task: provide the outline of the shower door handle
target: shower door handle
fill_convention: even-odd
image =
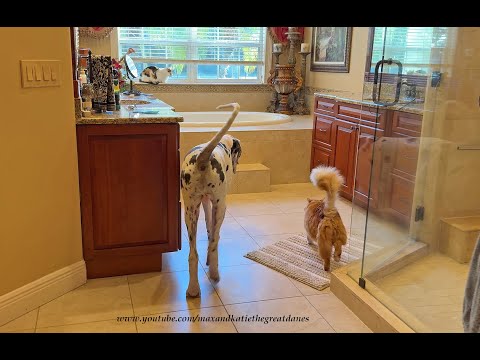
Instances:
[[[377,62],[375,69],[374,79],[372,91],[372,99],[375,104],[383,106],[391,106],[397,104],[399,100],[401,87],[402,76],[403,66],[401,62],[397,60],[390,59],[385,60],[383,59]],[[397,79],[396,85],[395,98],[394,102],[383,102],[379,101],[377,89],[378,85],[379,69],[382,64],[387,64],[389,65],[396,64],[398,68],[396,79]]]

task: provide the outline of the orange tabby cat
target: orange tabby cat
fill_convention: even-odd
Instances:
[[[339,189],[344,182],[344,180],[337,169],[333,167],[329,167],[320,165],[312,170],[310,177],[311,182],[320,189],[326,191],[326,197],[322,200],[307,199],[308,203],[305,209],[304,225],[307,233],[307,238],[310,245],[313,241],[317,242],[320,256],[324,261],[324,270],[329,271],[332,252],[332,246],[335,250],[334,255],[334,261],[339,261],[341,256],[342,246],[346,244],[347,240],[346,230],[341,218],[335,206],[335,202],[337,198]]]

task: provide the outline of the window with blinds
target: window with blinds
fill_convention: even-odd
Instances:
[[[168,82],[193,83],[263,83],[265,55],[266,28],[260,27],[118,27],[119,57],[123,56],[131,46],[135,51],[131,56],[140,71],[149,66],[153,65],[161,68],[170,66],[173,74]]]
[[[385,59],[391,58],[400,61],[403,65],[403,74],[423,76],[427,75],[432,65],[441,63],[441,54],[446,42],[448,28],[444,27],[374,27],[373,42],[371,46],[371,59],[369,72],[374,73],[376,63],[381,60],[383,54]],[[384,66],[384,72],[389,73],[396,73],[397,69],[395,65],[390,68]]]

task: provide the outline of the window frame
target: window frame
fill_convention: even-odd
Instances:
[[[188,71],[186,79],[176,79],[169,77],[168,84],[189,85],[256,85],[266,84],[267,75],[267,52],[268,32],[268,28],[264,26],[263,51],[263,64],[259,64],[257,65],[263,69],[259,71],[259,77],[256,79],[207,79],[197,79],[197,73],[198,71],[197,66],[205,62],[203,61],[198,61],[190,60],[184,62],[173,60],[173,63],[184,63],[184,64],[192,67],[192,70]],[[115,33],[115,39],[112,39],[112,46],[115,42],[115,52],[120,59],[124,54],[120,54],[120,27],[117,27]],[[155,63],[157,59],[153,58],[132,58],[134,62]],[[133,82],[140,84],[148,85],[149,83],[140,82],[138,78]],[[220,62],[218,63],[208,63],[208,65],[220,65],[228,62]],[[236,61],[232,61],[231,65],[240,65],[243,63]]]
[[[375,27],[370,27],[369,32],[367,46],[367,54],[366,58],[365,69],[364,80],[368,82],[374,82],[374,72],[371,72],[371,67],[373,52],[374,37]],[[410,83],[419,86],[426,87],[428,80],[428,75],[411,75],[405,74],[401,77],[406,80]],[[382,73],[382,82],[392,84],[396,83],[397,74],[392,74]]]

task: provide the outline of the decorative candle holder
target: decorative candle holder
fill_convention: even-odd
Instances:
[[[303,80],[301,88],[298,93],[293,110],[295,114],[306,115],[310,114],[309,106],[307,106],[305,97],[306,93],[305,85],[306,69],[306,58],[310,53],[310,51],[306,52],[298,52],[301,56],[301,77]]]
[[[300,41],[301,36],[301,32],[295,31],[298,29],[295,27],[288,27],[289,31],[285,34],[287,34],[287,39],[289,40],[290,44],[288,60],[288,64],[292,64],[295,65],[296,63],[295,52],[295,48],[296,44]]]
[[[270,104],[267,108],[267,112],[275,112],[277,105],[278,98],[278,94],[274,87],[273,82],[277,74],[276,67],[279,63],[279,57],[282,52],[283,51],[275,51],[271,53],[274,55],[274,59],[271,70],[270,71],[270,75],[268,79],[267,80],[267,84],[271,84],[270,85],[272,89],[272,94],[270,102]]]

